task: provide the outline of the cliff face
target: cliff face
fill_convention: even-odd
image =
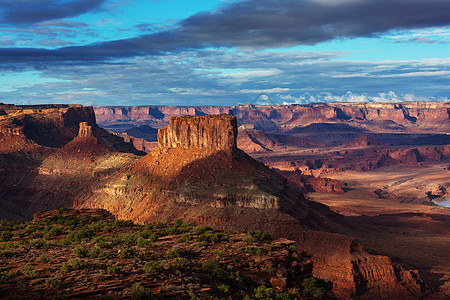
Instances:
[[[198,117],[187,116],[176,118],[171,118],[169,125],[163,128],[158,131],[158,142],[160,148],[188,148],[192,147],[209,148],[217,150],[231,151],[236,149],[237,125],[237,121],[235,117],[225,114],[215,116],[196,116]]]
[[[319,122],[338,122],[352,124],[360,124],[369,130],[402,131],[406,129],[418,132],[436,131],[448,132],[450,127],[450,102],[406,102],[402,103],[336,103],[301,105],[275,105],[263,106],[259,105],[213,106],[195,106],[187,107],[165,106],[119,107],[95,107],[98,123],[107,128],[113,128],[127,124],[135,126],[145,124],[157,128],[167,125],[171,116],[180,116],[185,114],[194,115],[217,114],[226,113],[236,116],[241,124],[255,124],[255,128],[273,131],[282,131]]]

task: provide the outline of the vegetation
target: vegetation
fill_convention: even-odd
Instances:
[[[86,214],[69,214],[70,210],[64,209],[42,219],[31,222],[18,221],[14,222],[0,221],[0,290],[2,298],[15,297],[29,299],[38,298],[43,294],[83,298],[84,291],[93,291],[98,298],[108,297],[142,299],[155,299],[160,296],[199,299],[207,298],[268,299],[326,298],[331,296],[331,286],[326,282],[312,277],[308,267],[303,267],[300,272],[290,268],[293,259],[298,264],[307,263],[302,258],[291,254],[298,251],[292,246],[280,246],[274,242],[271,235],[257,231],[250,231],[246,234],[218,231],[207,225],[193,226],[179,219],[172,222],[149,224],[140,227],[127,220],[108,220]],[[281,291],[271,284],[270,277],[277,276],[279,265],[289,269],[286,288]],[[110,286],[115,287],[110,295]]]

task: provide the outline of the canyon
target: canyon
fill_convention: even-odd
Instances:
[[[384,187],[385,174],[362,185],[371,174],[392,168],[393,177],[398,166],[447,172],[449,150],[447,141],[449,110],[449,103],[355,104],[337,104],[299,106],[174,107],[98,108],[75,106],[52,106],[26,107],[3,105],[0,120],[1,135],[0,152],[1,203],[0,218],[29,218],[37,211],[69,206],[93,209],[105,209],[120,219],[132,219],[135,223],[164,222],[178,218],[197,224],[207,224],[221,230],[259,230],[295,241],[298,249],[308,251],[311,255],[314,276],[333,282],[333,292],[339,299],[354,296],[361,298],[445,298],[450,288],[445,282],[450,274],[450,265],[445,252],[450,230],[449,211],[443,207],[431,206],[426,192],[437,199],[446,195],[448,177],[444,175],[403,198],[405,189],[392,193],[402,182]],[[136,150],[131,143],[124,142],[123,136],[135,145],[138,138],[149,154]],[[136,137],[130,135],[138,128],[143,135]],[[404,246],[391,244],[393,240],[401,240]],[[355,171],[351,181],[345,177]],[[413,190],[412,178],[408,190]]]

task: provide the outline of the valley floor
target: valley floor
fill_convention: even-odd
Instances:
[[[347,183],[347,192],[342,194],[309,193],[309,199],[325,204],[335,211],[346,216],[346,220],[355,229],[355,235],[365,246],[370,252],[387,255],[409,268],[418,269],[421,277],[427,282],[440,289],[445,295],[450,296],[450,258],[447,253],[450,246],[450,208],[434,205],[426,196],[425,192],[439,185],[448,187],[450,179],[450,173],[448,169],[448,161],[438,163],[424,167],[399,165],[390,167],[384,167],[374,171],[366,172],[347,171],[326,176]],[[436,202],[448,195],[434,199]]]

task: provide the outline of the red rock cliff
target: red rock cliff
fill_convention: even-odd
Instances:
[[[186,116],[175,118],[171,118],[169,125],[163,128],[158,130],[158,140],[160,148],[182,148],[197,147],[228,151],[236,148],[237,126],[237,122],[236,117],[225,114],[213,116]]]

